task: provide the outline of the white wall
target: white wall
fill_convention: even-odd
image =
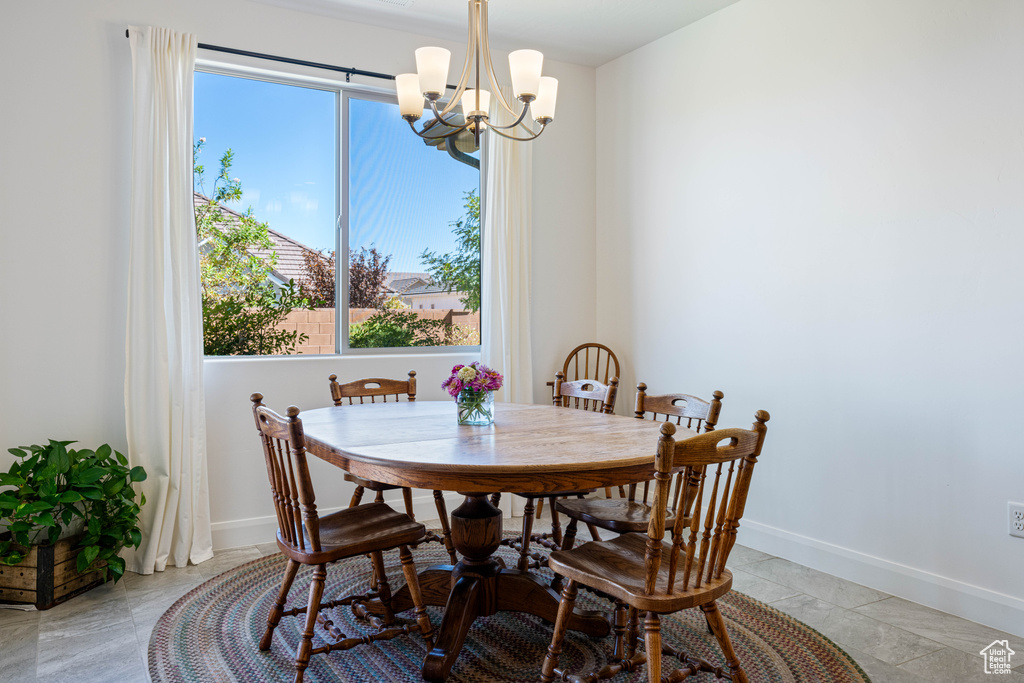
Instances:
[[[1024,409],[1024,266],[1024,4],[1011,0],[929,0],[822,2],[815,0],[745,0],[598,69],[598,336],[622,353],[626,388],[640,378],[655,392],[725,393],[723,425],[746,425],[758,407],[772,412],[768,439],[740,535],[740,541],[1024,636],[1024,541],[1007,535],[1007,500],[1024,501],[1024,448],[1018,428]]]
[[[90,2],[7,3],[0,26],[0,275],[0,426],[0,468],[8,467],[7,447],[55,438],[76,438],[91,446],[107,441],[119,449],[125,446],[123,394],[131,115],[131,59],[125,28],[130,24],[152,24],[196,33],[201,42],[391,73],[414,69],[414,48],[443,41],[238,0],[141,2],[111,0]],[[558,121],[534,144],[535,176],[533,350],[538,399],[546,395],[543,383],[566,352],[595,331],[595,169],[594,69],[553,62],[545,70],[560,79]],[[252,391],[264,392],[268,405],[314,407],[328,403],[326,376],[333,372],[345,377],[376,375],[402,376],[411,368],[418,370],[421,399],[442,398],[439,383],[452,364],[466,356],[417,356],[408,357],[210,360],[206,366],[211,503],[218,545],[246,539],[246,521],[272,515],[258,444],[251,422],[247,398]],[[322,508],[347,502],[349,488],[335,474],[336,488],[321,485],[318,494]],[[450,43],[454,62],[461,64],[465,43]]]

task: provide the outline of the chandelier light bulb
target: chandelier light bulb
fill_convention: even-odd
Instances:
[[[557,79],[550,77],[541,77],[538,90],[537,98],[532,102],[531,107],[533,118],[540,123],[548,123],[554,119],[558,85]]]
[[[399,74],[395,78],[397,86],[397,94],[401,116],[409,120],[415,120],[421,117],[424,106],[424,97],[419,84],[419,76],[414,73]]]
[[[468,117],[472,115],[482,115],[486,117],[489,113],[491,93],[486,90],[481,90],[467,89],[462,96],[461,101],[464,116]],[[477,94],[479,91],[479,107],[477,103]]]
[[[517,99],[527,98],[527,101],[537,98],[543,63],[543,54],[539,51],[528,49],[512,51],[508,56],[513,91]]]
[[[423,47],[416,50],[415,54],[420,90],[425,97],[436,99],[445,93],[451,54],[449,50],[438,47]]]

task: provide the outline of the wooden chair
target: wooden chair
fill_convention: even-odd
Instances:
[[[620,376],[620,367],[616,355],[605,345],[592,342],[579,345],[569,353],[565,360],[562,370],[563,377],[568,381],[574,381],[582,379],[595,379],[600,381],[604,384],[608,384],[611,378]],[[554,388],[554,382],[548,381],[547,386]]]
[[[587,543],[575,549],[551,553],[548,567],[565,580],[552,640],[542,664],[541,680],[604,680],[624,671],[631,672],[646,663],[650,683],[678,682],[700,672],[711,672],[718,678],[744,683],[749,681],[736,656],[715,601],[730,591],[733,577],[726,567],[744,509],[753,471],[767,432],[768,412],[758,410],[752,430],[731,428],[710,432],[676,442],[673,437],[677,427],[671,423],[663,423],[657,448],[654,499],[646,537],[640,534],[626,534],[609,541]],[[557,669],[560,651],[577,595],[578,583],[603,592],[615,599],[613,660],[597,673],[573,674]],[[661,643],[660,615],[696,607],[701,608],[724,654],[726,669]],[[663,561],[666,510],[672,473],[683,469],[687,489],[697,483],[688,535],[681,515],[676,516],[667,563]],[[683,666],[662,676],[662,654],[677,658]],[[637,652],[639,612],[647,613],[644,620],[645,652]],[[723,479],[723,465],[729,465]]]
[[[643,483],[642,499],[637,501],[638,484],[629,485],[627,498],[559,500],[555,503],[557,511],[570,517],[560,549],[565,550],[571,549],[575,541],[578,521],[620,534],[646,531],[652,510],[648,503],[651,481]],[[702,426],[705,432],[713,431],[719,419],[724,394],[719,391],[713,392],[713,398],[710,402],[688,394],[646,395],[647,385],[641,382],[638,386],[634,412],[637,419],[644,419],[648,416],[657,421],[661,415],[666,420],[699,432]],[[670,502],[666,524],[673,525],[679,508],[681,493],[684,488],[683,472],[676,474],[674,490],[668,498]],[[683,514],[687,515],[693,499],[683,502]]]
[[[596,489],[586,489],[539,493],[518,493],[514,494],[526,499],[522,536],[518,543],[520,552],[518,568],[523,571],[540,566],[545,562],[545,557],[530,554],[530,541],[535,541],[551,549],[560,548],[563,541],[558,513],[554,501],[559,498],[572,496],[582,498]],[[556,373],[553,389],[553,405],[563,407],[613,414],[619,379],[613,376],[607,385],[592,379],[565,381],[562,371]],[[539,501],[536,511],[538,518],[544,500],[548,500],[552,522],[551,533],[534,536],[532,530],[535,516],[535,501]],[[595,527],[589,527],[594,540],[601,540]]]
[[[349,406],[356,402],[363,403],[368,399],[373,404],[379,396],[386,403],[391,396],[397,403],[402,395],[406,396],[408,401],[416,401],[416,371],[410,371],[406,381],[380,378],[370,378],[357,380],[343,384],[337,383],[337,376],[333,374],[329,377],[331,395],[335,406],[343,406],[347,398]],[[412,489],[369,480],[346,473],[345,480],[355,483],[356,487],[350,502],[350,508],[359,505],[366,489],[375,492],[375,502],[383,502],[383,492],[391,490],[401,489],[406,512],[414,520]],[[443,536],[439,537],[431,531],[427,532],[424,542],[436,541],[444,544],[453,565],[457,563],[457,558],[451,538],[450,524],[442,491],[434,490],[433,495],[436,509],[439,515]]]
[[[359,505],[322,517],[317,512],[313,487],[308,468],[302,424],[297,406],[288,407],[286,418],[262,405],[262,394],[251,395],[254,416],[263,447],[279,528],[276,544],[288,560],[278,597],[268,616],[266,630],[258,646],[263,651],[270,649],[274,630],[283,616],[305,615],[305,625],[297,652],[295,683],[301,682],[312,655],[350,649],[356,645],[391,639],[399,635],[419,632],[431,648],[432,627],[424,605],[415,566],[408,546],[423,539],[426,527],[382,503]],[[350,595],[337,600],[323,601],[327,564],[342,559],[368,553],[371,557],[377,580],[377,591],[362,595]],[[382,551],[398,548],[403,570],[414,606],[416,624],[398,623],[391,609],[391,590],[385,572]],[[371,634],[349,637],[337,630],[327,615],[321,615],[320,610],[350,604],[355,614],[367,620],[375,629]],[[285,610],[287,597],[300,565],[314,566],[307,605]],[[319,619],[332,642],[314,649],[312,639]],[[364,602],[377,597],[385,608],[383,618],[371,614]]]
[[[619,361],[613,351],[605,345],[594,342],[590,342],[578,346],[569,353],[563,365],[562,373],[566,381],[574,381],[582,379],[595,379],[607,385],[612,377],[617,378],[621,376]],[[605,494],[608,499],[612,497],[612,488],[605,488]],[[552,398],[554,399],[554,382],[549,381],[545,384],[552,388]],[[535,513],[539,517],[543,508],[543,500]],[[625,493],[620,486],[619,494],[624,497]]]

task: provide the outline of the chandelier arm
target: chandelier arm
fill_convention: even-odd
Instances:
[[[420,132],[415,129],[414,121],[408,121],[411,129],[420,138],[431,140],[443,140],[451,137],[467,129],[471,124],[471,122],[454,129],[447,133],[442,135],[426,135]],[[449,126],[450,125],[445,123],[444,125]]]
[[[488,127],[505,130],[509,130],[521,125],[528,111],[528,106],[524,105],[520,113],[515,121],[509,125],[501,126],[492,123],[488,119]]]
[[[516,117],[517,113],[512,109],[506,100],[497,81],[491,57],[491,52],[489,42],[488,11],[488,6],[486,0],[482,3],[481,18],[482,25],[480,33],[485,66],[491,87],[497,100],[510,116]]]
[[[516,141],[530,141],[536,139],[544,130],[547,124],[542,124],[541,129],[529,137],[520,138],[500,131],[494,128],[493,126],[488,128],[498,135],[505,138]]]
[[[466,89],[472,64],[472,57],[478,42],[479,38],[476,34],[477,23],[474,19],[474,2],[469,2],[469,24],[466,57],[462,74],[460,77],[456,91],[450,99],[441,114],[441,116],[449,114],[458,104],[462,95]]]
[[[443,117],[445,112],[439,112],[437,108],[436,101],[429,101],[430,108],[435,117],[434,120],[426,123],[424,128],[439,124],[449,128],[454,128],[457,127],[447,122]]]

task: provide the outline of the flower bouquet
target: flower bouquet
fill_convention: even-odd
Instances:
[[[453,367],[451,376],[442,383],[442,387],[452,396],[456,398],[458,411],[458,424],[463,425],[489,425],[493,423],[494,408],[493,392],[501,388],[503,381],[503,375],[478,362],[474,362],[468,365],[457,365]]]

